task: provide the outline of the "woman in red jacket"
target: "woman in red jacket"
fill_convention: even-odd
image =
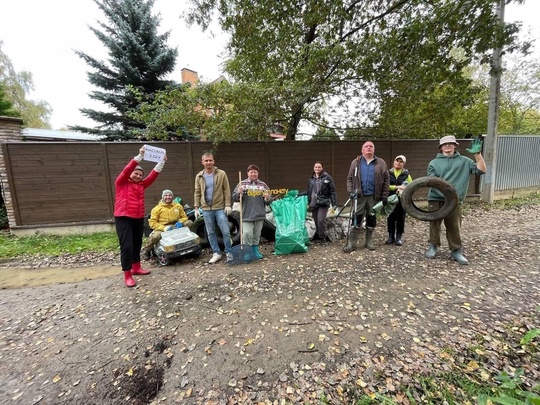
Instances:
[[[132,159],[122,171],[115,181],[115,189],[116,193],[114,213],[116,230],[120,246],[120,255],[125,284],[129,288],[137,285],[131,275],[144,275],[151,273],[140,267],[140,255],[144,226],[144,190],[154,182],[164,166],[164,162],[159,162],[147,177],[143,179],[144,171],[138,164],[143,160],[145,150],[144,146],[139,150],[139,154]]]

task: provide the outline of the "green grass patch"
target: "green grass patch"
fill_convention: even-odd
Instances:
[[[526,206],[531,206],[540,205],[540,192],[534,192],[529,195],[517,198],[511,199],[496,200],[492,205],[482,201],[468,201],[464,203],[462,209],[464,213],[468,213],[471,209],[478,208],[482,209],[487,211],[495,209],[503,209],[501,210],[518,208]]]
[[[41,235],[26,237],[21,237],[4,235],[0,235],[0,258],[10,258],[27,255],[52,255],[71,254],[90,251],[95,252],[101,252],[114,251],[118,249],[118,240],[116,234],[112,232],[104,232],[85,235],[61,236],[45,235]]]

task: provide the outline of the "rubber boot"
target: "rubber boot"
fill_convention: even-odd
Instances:
[[[388,233],[388,238],[385,242],[385,244],[390,245],[395,243],[395,241],[396,241],[393,233]]]
[[[396,237],[395,244],[397,246],[402,246],[403,244],[402,238],[402,234],[398,233],[397,235],[396,233]]]
[[[135,281],[132,277],[132,272],[128,270],[129,271],[123,271],[124,275],[124,280],[126,287],[134,287],[136,286],[136,282]]]
[[[254,245],[252,246],[253,252],[254,254],[257,259],[262,259],[263,257],[259,250],[259,246],[258,245]]]
[[[358,228],[351,228],[349,232],[347,243],[347,245],[341,250],[345,253],[351,253],[351,252],[356,250],[357,248],[358,239],[360,231],[360,229]]]
[[[375,250],[375,248],[373,244],[373,234],[374,228],[368,227],[366,227],[365,236],[365,247],[369,250]]]
[[[131,274],[134,275],[147,275],[151,273],[151,271],[148,271],[141,268],[140,263],[141,262],[136,262],[138,263],[133,263],[132,266]]]
[[[435,258],[437,250],[437,246],[433,244],[429,244],[428,248],[425,253],[425,257],[430,259]]]
[[[464,257],[462,252],[462,248],[459,248],[452,251],[451,254],[452,259],[456,261],[460,264],[464,265],[468,265],[469,263],[469,261]]]

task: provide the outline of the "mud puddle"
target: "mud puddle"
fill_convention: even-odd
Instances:
[[[109,277],[114,275],[121,276],[120,271],[118,266],[109,265],[107,266],[94,266],[86,268],[39,268],[35,269],[17,268],[0,268],[0,289],[13,289],[46,285],[53,284],[59,284],[79,282],[89,280]]]

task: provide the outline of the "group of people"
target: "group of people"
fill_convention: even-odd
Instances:
[[[228,217],[232,213],[232,201],[242,201],[242,238],[245,244],[251,245],[254,257],[259,259],[263,257],[259,250],[259,242],[266,211],[265,206],[271,203],[272,199],[269,192],[269,187],[262,181],[258,179],[259,168],[255,165],[249,165],[247,169],[247,178],[240,182],[231,193],[228,177],[224,171],[216,167],[213,153],[205,152],[200,159],[204,169],[195,176],[194,207],[195,219],[202,213],[210,247],[213,254],[208,263],[217,263],[225,256],[227,261],[232,261],[233,257],[231,252],[232,246]],[[165,154],[164,161],[158,164],[145,179],[144,172],[139,164],[144,156],[145,150],[143,146],[137,155],[127,165],[115,181],[116,195],[114,215],[117,235],[119,240],[121,261],[125,284],[129,288],[137,285],[132,275],[146,275],[151,273],[141,267],[141,259],[148,260],[155,244],[159,242],[162,232],[181,227],[188,227],[192,224],[180,203],[175,202],[172,190],[163,190],[161,199],[157,206],[152,209],[148,224],[153,230],[141,251],[144,223],[144,192],[156,179],[167,159]],[[224,249],[221,251],[216,232],[217,225],[223,238]]]
[[[266,206],[272,202],[269,186],[258,178],[259,167],[253,164],[248,166],[246,179],[241,180],[231,193],[227,173],[216,167],[213,153],[207,152],[202,155],[201,162],[204,169],[195,176],[194,209],[196,219],[202,212],[212,254],[209,263],[217,263],[225,254],[226,261],[232,261],[232,244],[228,220],[234,202],[241,202],[242,218],[242,241],[253,249],[253,256],[259,259],[263,257],[259,249],[260,237],[266,213]],[[143,231],[144,209],[144,190],[154,182],[164,166],[167,157],[154,168],[146,178],[140,163],[144,156],[144,146],[127,165],[116,179],[115,224],[120,246],[120,258],[126,286],[131,287],[137,285],[132,275],[145,275],[151,273],[141,267],[140,258],[147,260],[153,247],[161,238],[161,233],[178,227],[192,225],[181,205],[173,200],[175,194],[170,190],[163,190],[160,203],[152,209],[149,223],[153,231],[141,252]],[[376,215],[372,215],[374,206],[378,203],[387,204],[389,196],[398,194],[398,202],[387,220],[388,239],[384,243],[402,246],[406,214],[399,200],[399,195],[413,179],[405,167],[406,157],[399,154],[394,160],[393,167],[389,170],[385,161],[375,155],[374,142],[368,141],[362,145],[362,154],[352,161],[347,176],[347,189],[352,212],[347,239],[343,252],[350,253],[357,249],[359,235],[365,227],[365,248],[374,251],[373,234],[376,224]],[[444,221],[452,259],[461,264],[469,264],[464,255],[461,236],[461,204],[465,199],[471,174],[479,175],[486,173],[486,165],[481,153],[482,143],[476,139],[468,151],[474,155],[475,161],[457,152],[458,143],[454,136],[445,136],[439,140],[439,153],[428,165],[427,175],[439,177],[447,181],[456,189],[459,203],[453,212],[443,220],[430,221],[428,250],[424,253],[427,258],[434,258],[440,245],[441,225]],[[307,188],[308,206],[316,226],[314,240],[329,241],[325,221],[329,210],[337,205],[335,182],[321,162],[315,162]],[[444,196],[438,189],[430,188],[428,195],[429,210],[436,210],[444,204]],[[216,225],[223,236],[224,252],[220,249],[216,233]]]
[[[406,158],[402,154],[396,157],[392,168],[388,170],[384,160],[376,156],[374,144],[369,141],[362,146],[362,155],[352,161],[347,178],[347,190],[355,206],[355,216],[348,235],[347,245],[343,249],[345,253],[354,251],[357,246],[362,220],[366,218],[365,235],[365,247],[374,250],[372,236],[376,223],[376,216],[371,214],[374,205],[379,201],[386,205],[390,195],[402,192],[413,179],[405,168]],[[453,260],[464,265],[469,264],[468,259],[464,256],[461,235],[461,226],[462,220],[461,205],[465,199],[469,183],[469,176],[485,174],[487,168],[481,152],[482,142],[478,139],[474,140],[468,152],[474,155],[475,161],[461,154],[456,150],[459,145],[454,136],[444,136],[439,141],[439,154],[428,164],[427,175],[444,179],[456,189],[459,202],[451,214],[443,219],[429,222],[429,241],[425,256],[429,258],[434,258],[441,243],[441,225],[444,221],[447,239]],[[387,219],[388,238],[386,244],[402,245],[406,213],[399,199],[396,206]],[[439,210],[445,203],[445,198],[442,192],[433,187],[428,190],[428,206],[430,211]]]

